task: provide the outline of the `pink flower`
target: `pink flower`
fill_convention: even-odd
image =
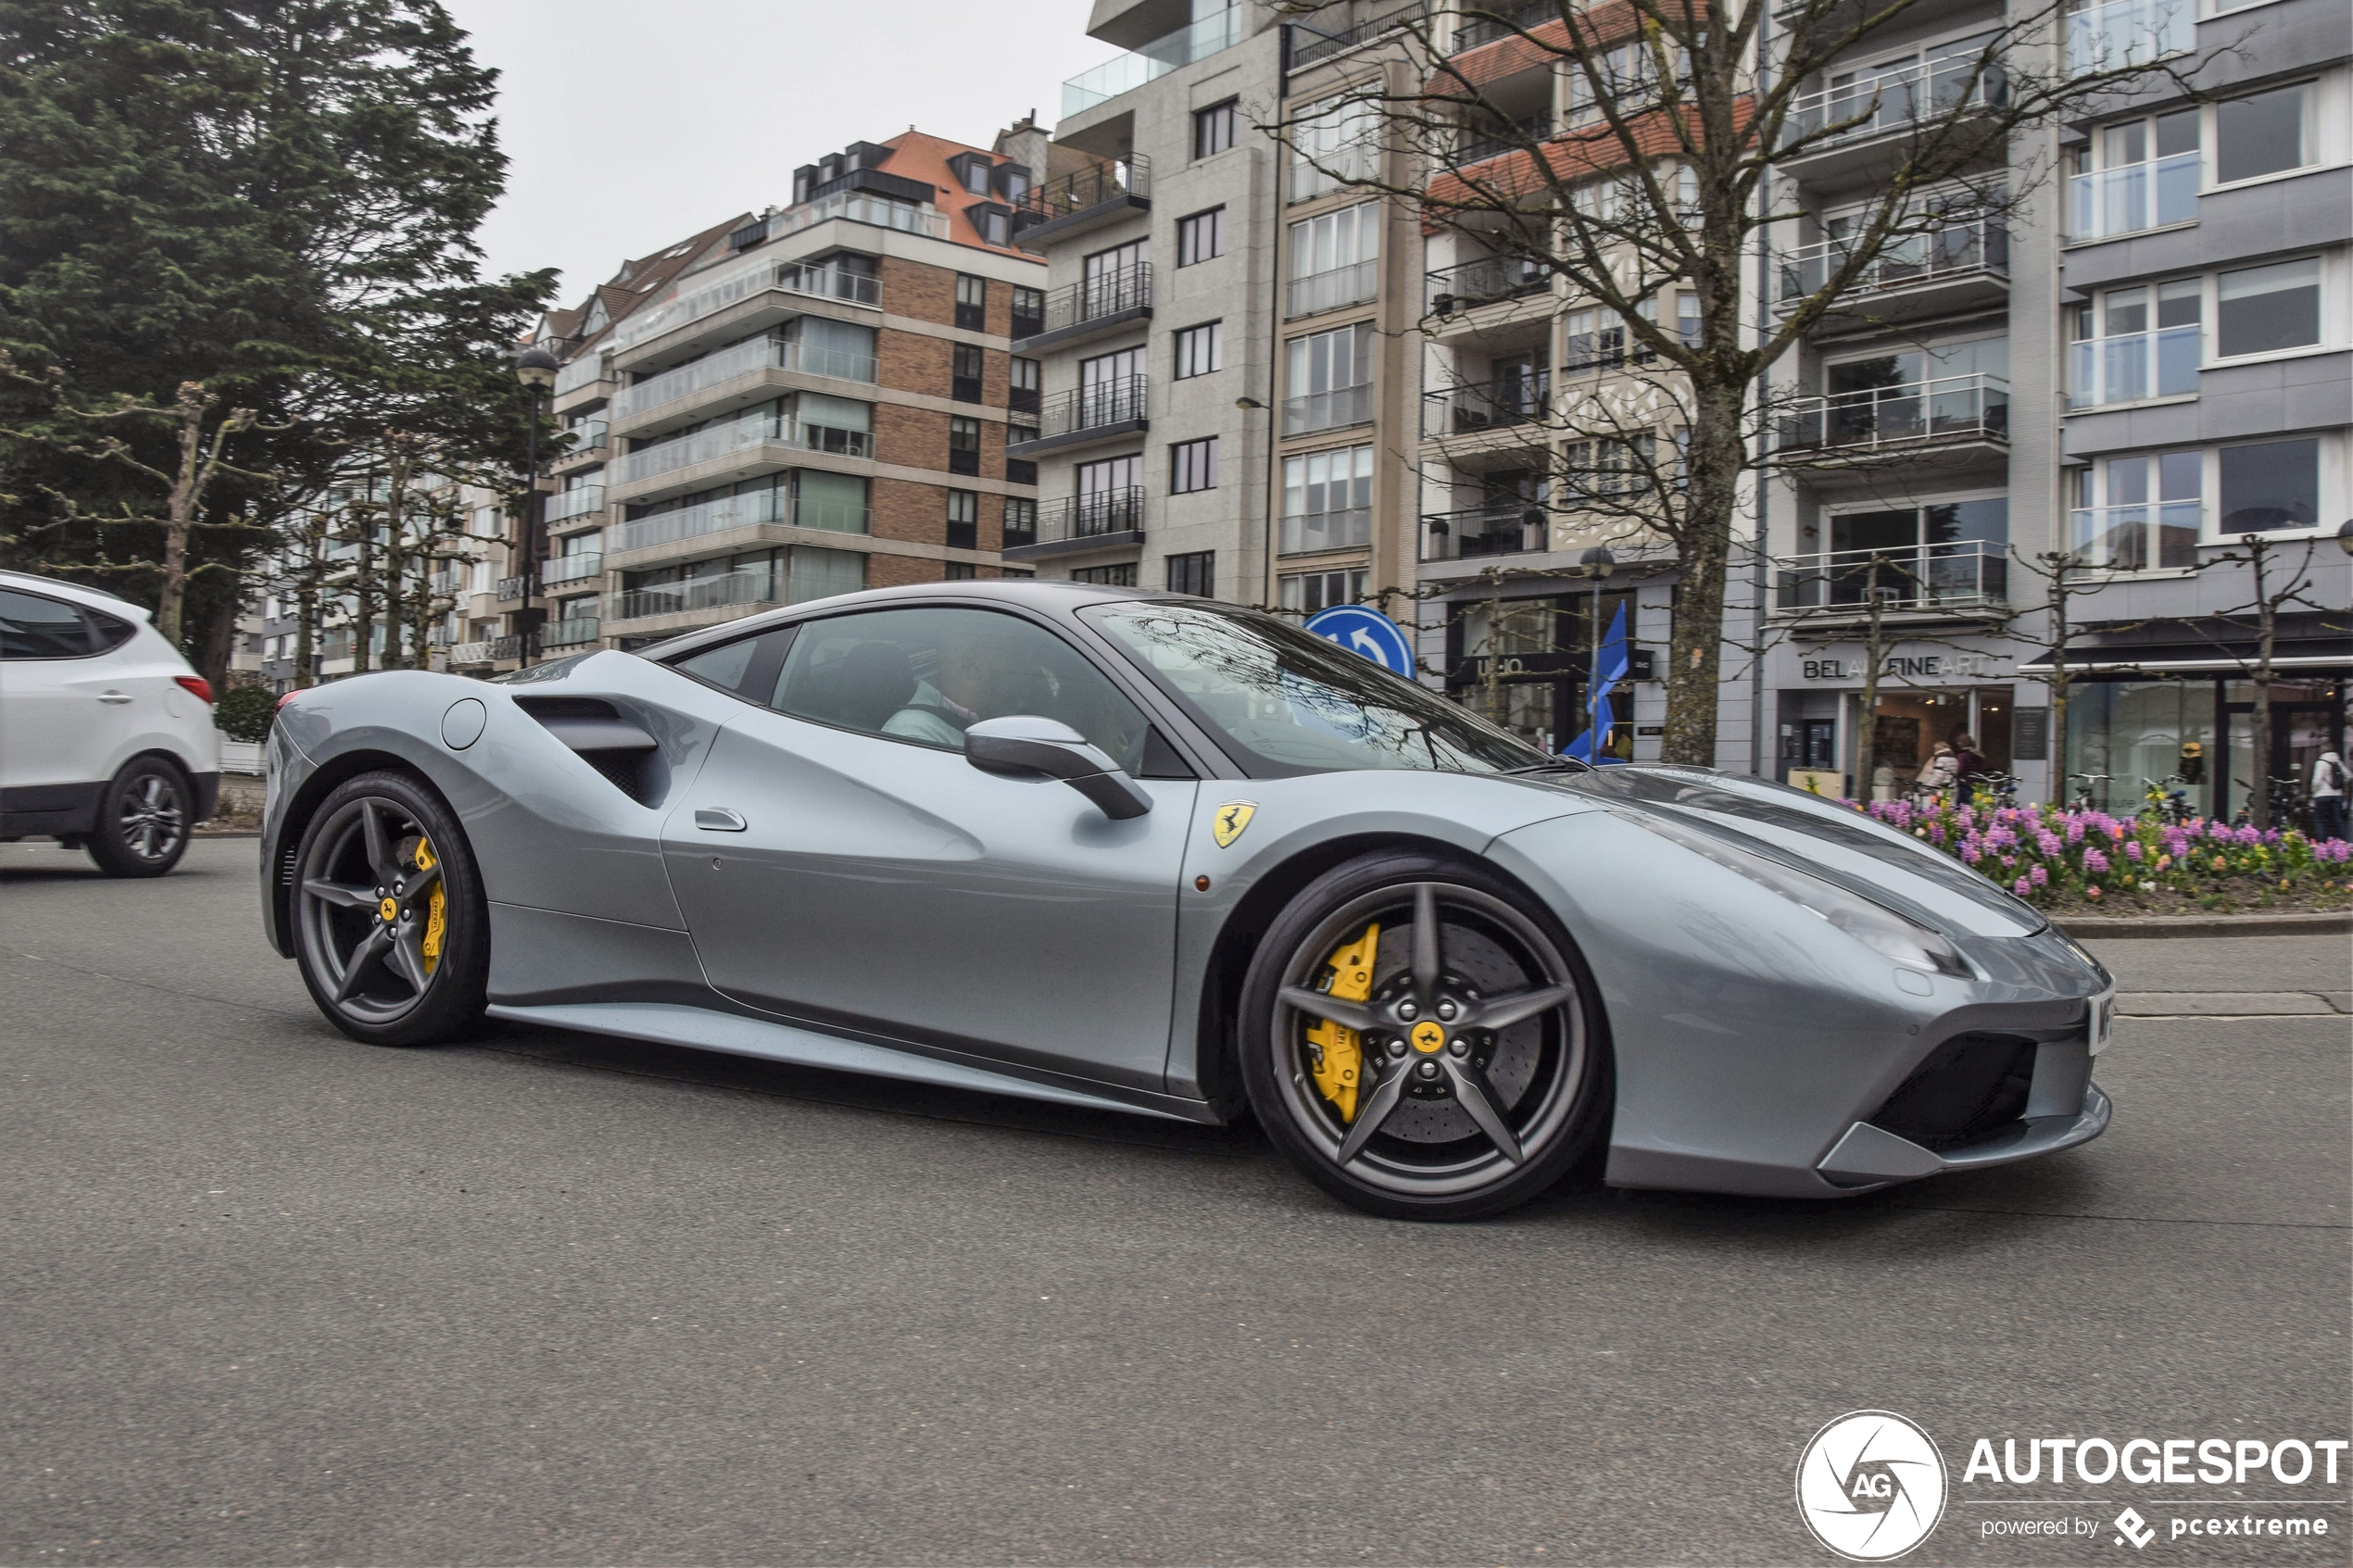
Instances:
[[[2263,833],[2250,825],[2239,829],[2232,836],[2236,843],[2243,846],[2260,845],[2263,841]]]
[[[2144,847],[2136,840],[2128,840],[2124,847],[2124,852],[2131,860],[2140,863],[2145,858]]]
[[[2007,867],[2014,867],[2017,863],[2017,858],[2013,855],[2006,854],[2000,857],[2001,864]]]
[[[2037,844],[2041,853],[2046,856],[2056,856],[2061,852],[2062,845],[2058,835],[2045,830],[2037,834]]]
[[[2095,884],[2087,887],[2086,892],[2087,897],[2095,901],[2101,897],[2101,888]]]
[[[2047,872],[2045,867],[2039,864],[2032,868],[2030,875],[2032,884],[2038,888],[2047,884]]]
[[[2213,840],[2229,840],[2233,835],[2232,831],[2228,824],[2218,819],[2209,821],[2206,827],[2206,836]]]
[[[2083,858],[2083,866],[2086,871],[2095,873],[2105,873],[2110,870],[2110,861],[2103,852],[2096,848],[2090,848],[2085,851]]]
[[[2066,839],[2069,844],[2080,843],[2084,835],[2086,823],[2082,817],[2070,816],[2066,823]]]
[[[2020,877],[2016,880],[2013,888],[2014,894],[2022,897],[2027,896],[2030,892],[2032,884],[2027,877]]]

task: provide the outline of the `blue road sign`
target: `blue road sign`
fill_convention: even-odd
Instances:
[[[1304,621],[1305,631],[1367,659],[1399,675],[1410,678],[1415,671],[1412,646],[1403,629],[1385,614],[1365,606],[1347,605],[1326,608]]]

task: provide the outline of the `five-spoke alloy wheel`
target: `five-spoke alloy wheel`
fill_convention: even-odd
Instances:
[[[1421,854],[1372,854],[1331,871],[1301,894],[1267,933],[1243,990],[1239,1032],[1245,1088],[1267,1133],[1317,1185],[1356,1207],[1392,1217],[1451,1219],[1491,1213],[1529,1199],[1554,1183],[1590,1145],[1607,1112],[1608,1056],[1590,978],[1558,924],[1511,884],[1470,864]]]
[[[304,980],[323,1011],[346,1034],[371,1044],[430,1045],[463,1034],[481,1020],[487,970],[487,921],[479,878],[461,830],[437,798],[405,775],[382,771],[351,779],[332,793],[312,816],[298,850],[293,904],[296,942]]]
[[[92,859],[106,874],[116,877],[153,877],[171,872],[185,852],[195,814],[194,792],[186,776],[173,763],[156,757],[142,757],[129,764],[109,783],[102,798],[97,821],[84,844]]]

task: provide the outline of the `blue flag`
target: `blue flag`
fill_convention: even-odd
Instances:
[[[1606,744],[1615,717],[1609,698],[1616,684],[1627,676],[1630,664],[1626,627],[1626,606],[1621,603],[1597,652],[1588,706],[1589,721],[1586,730],[1562,749],[1562,756],[1600,766],[1609,760],[1599,754],[1599,748]]]

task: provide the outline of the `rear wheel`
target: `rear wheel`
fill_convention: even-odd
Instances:
[[[112,877],[153,877],[167,873],[177,865],[186,850],[194,815],[194,793],[186,775],[173,763],[158,757],[135,758],[111,781],[103,794],[97,821],[82,846],[102,872]]]
[[[489,952],[486,905],[469,846],[454,819],[432,794],[405,774],[377,771],[354,778],[334,790],[314,813],[302,839],[294,900],[296,954],[306,984],[321,1010],[346,1034],[368,1043],[404,1046],[436,1044],[472,1033],[483,1019]]]
[[[1419,853],[1368,855],[1332,871],[1304,891],[1269,930],[1244,985],[1239,1036],[1245,1088],[1263,1126],[1310,1179],[1350,1205],[1391,1218],[1461,1219],[1497,1212],[1528,1200],[1555,1183],[1591,1144],[1607,1113],[1608,1060],[1592,984],[1567,938],[1542,909],[1502,879],[1466,863]]]

